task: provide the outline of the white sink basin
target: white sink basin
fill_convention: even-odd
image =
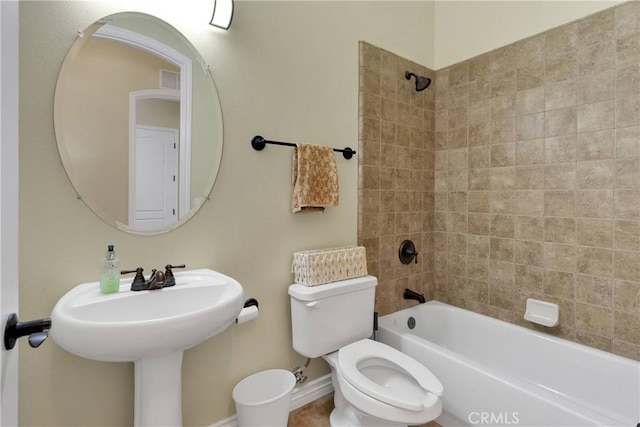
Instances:
[[[243,307],[244,296],[242,286],[235,280],[223,274],[207,269],[175,272],[176,286],[148,291],[130,291],[132,279],[122,279],[119,293],[105,294],[100,293],[98,282],[81,284],[73,288],[61,298],[53,309],[51,335],[55,342],[67,351],[86,358],[103,361],[136,363],[136,425],[181,425],[181,406],[180,393],[182,352],[221,332],[235,320]],[[163,407],[156,395],[167,388],[172,390],[173,399],[177,398],[179,406],[170,411],[171,402],[164,402],[165,411],[157,409]],[[152,407],[147,411],[145,400]]]
[[[51,336],[61,347],[74,354],[91,359],[103,361],[135,361],[147,357],[190,348],[222,331],[236,319],[243,305],[243,288],[236,280],[211,270],[203,269],[175,273],[176,285],[172,287],[148,291],[129,291],[132,279],[121,280],[120,293],[101,295],[97,281],[76,286],[61,298],[53,310]]]

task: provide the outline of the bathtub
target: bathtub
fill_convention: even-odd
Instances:
[[[402,351],[428,367],[439,379],[444,386],[443,413],[436,421],[444,426],[508,425],[529,426],[616,426],[635,427],[640,421],[640,366],[639,362],[551,336],[435,301],[426,303],[380,317],[378,324],[378,340]],[[410,318],[415,319],[415,327],[410,330],[408,323]]]

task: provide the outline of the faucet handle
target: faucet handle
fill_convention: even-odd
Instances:
[[[184,268],[187,266],[184,264],[178,265],[174,265],[168,264],[165,267],[165,276],[168,277],[172,277],[173,275],[172,269],[180,268]]]
[[[142,267],[138,267],[134,270],[122,270],[120,273],[123,275],[127,274],[136,273],[136,274],[133,280],[132,285],[137,284],[143,284],[145,283],[145,279],[143,274],[143,270],[144,271]]]
[[[165,274],[164,272],[165,280],[164,287],[170,287],[175,285],[175,279],[174,275],[172,271],[173,268],[184,268],[187,266],[184,264],[178,265],[174,265],[168,264],[165,267]]]

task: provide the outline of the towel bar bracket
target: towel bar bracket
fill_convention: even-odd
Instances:
[[[251,144],[253,148],[257,151],[261,151],[265,148],[266,144],[278,145],[283,146],[290,146],[294,147],[297,145],[293,143],[275,141],[271,141],[267,140],[261,136],[258,135],[251,139]],[[352,158],[356,153],[356,151],[349,147],[345,147],[345,149],[333,149],[334,152],[338,152],[342,153],[344,158],[348,160]]]

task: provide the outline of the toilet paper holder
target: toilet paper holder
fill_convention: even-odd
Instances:
[[[249,306],[254,306],[257,308],[259,308],[259,302],[254,298],[250,298],[246,300],[243,307],[246,308],[251,307]]]
[[[243,308],[236,319],[236,324],[241,324],[253,320],[258,317],[259,302],[254,298],[248,298],[244,303]]]

